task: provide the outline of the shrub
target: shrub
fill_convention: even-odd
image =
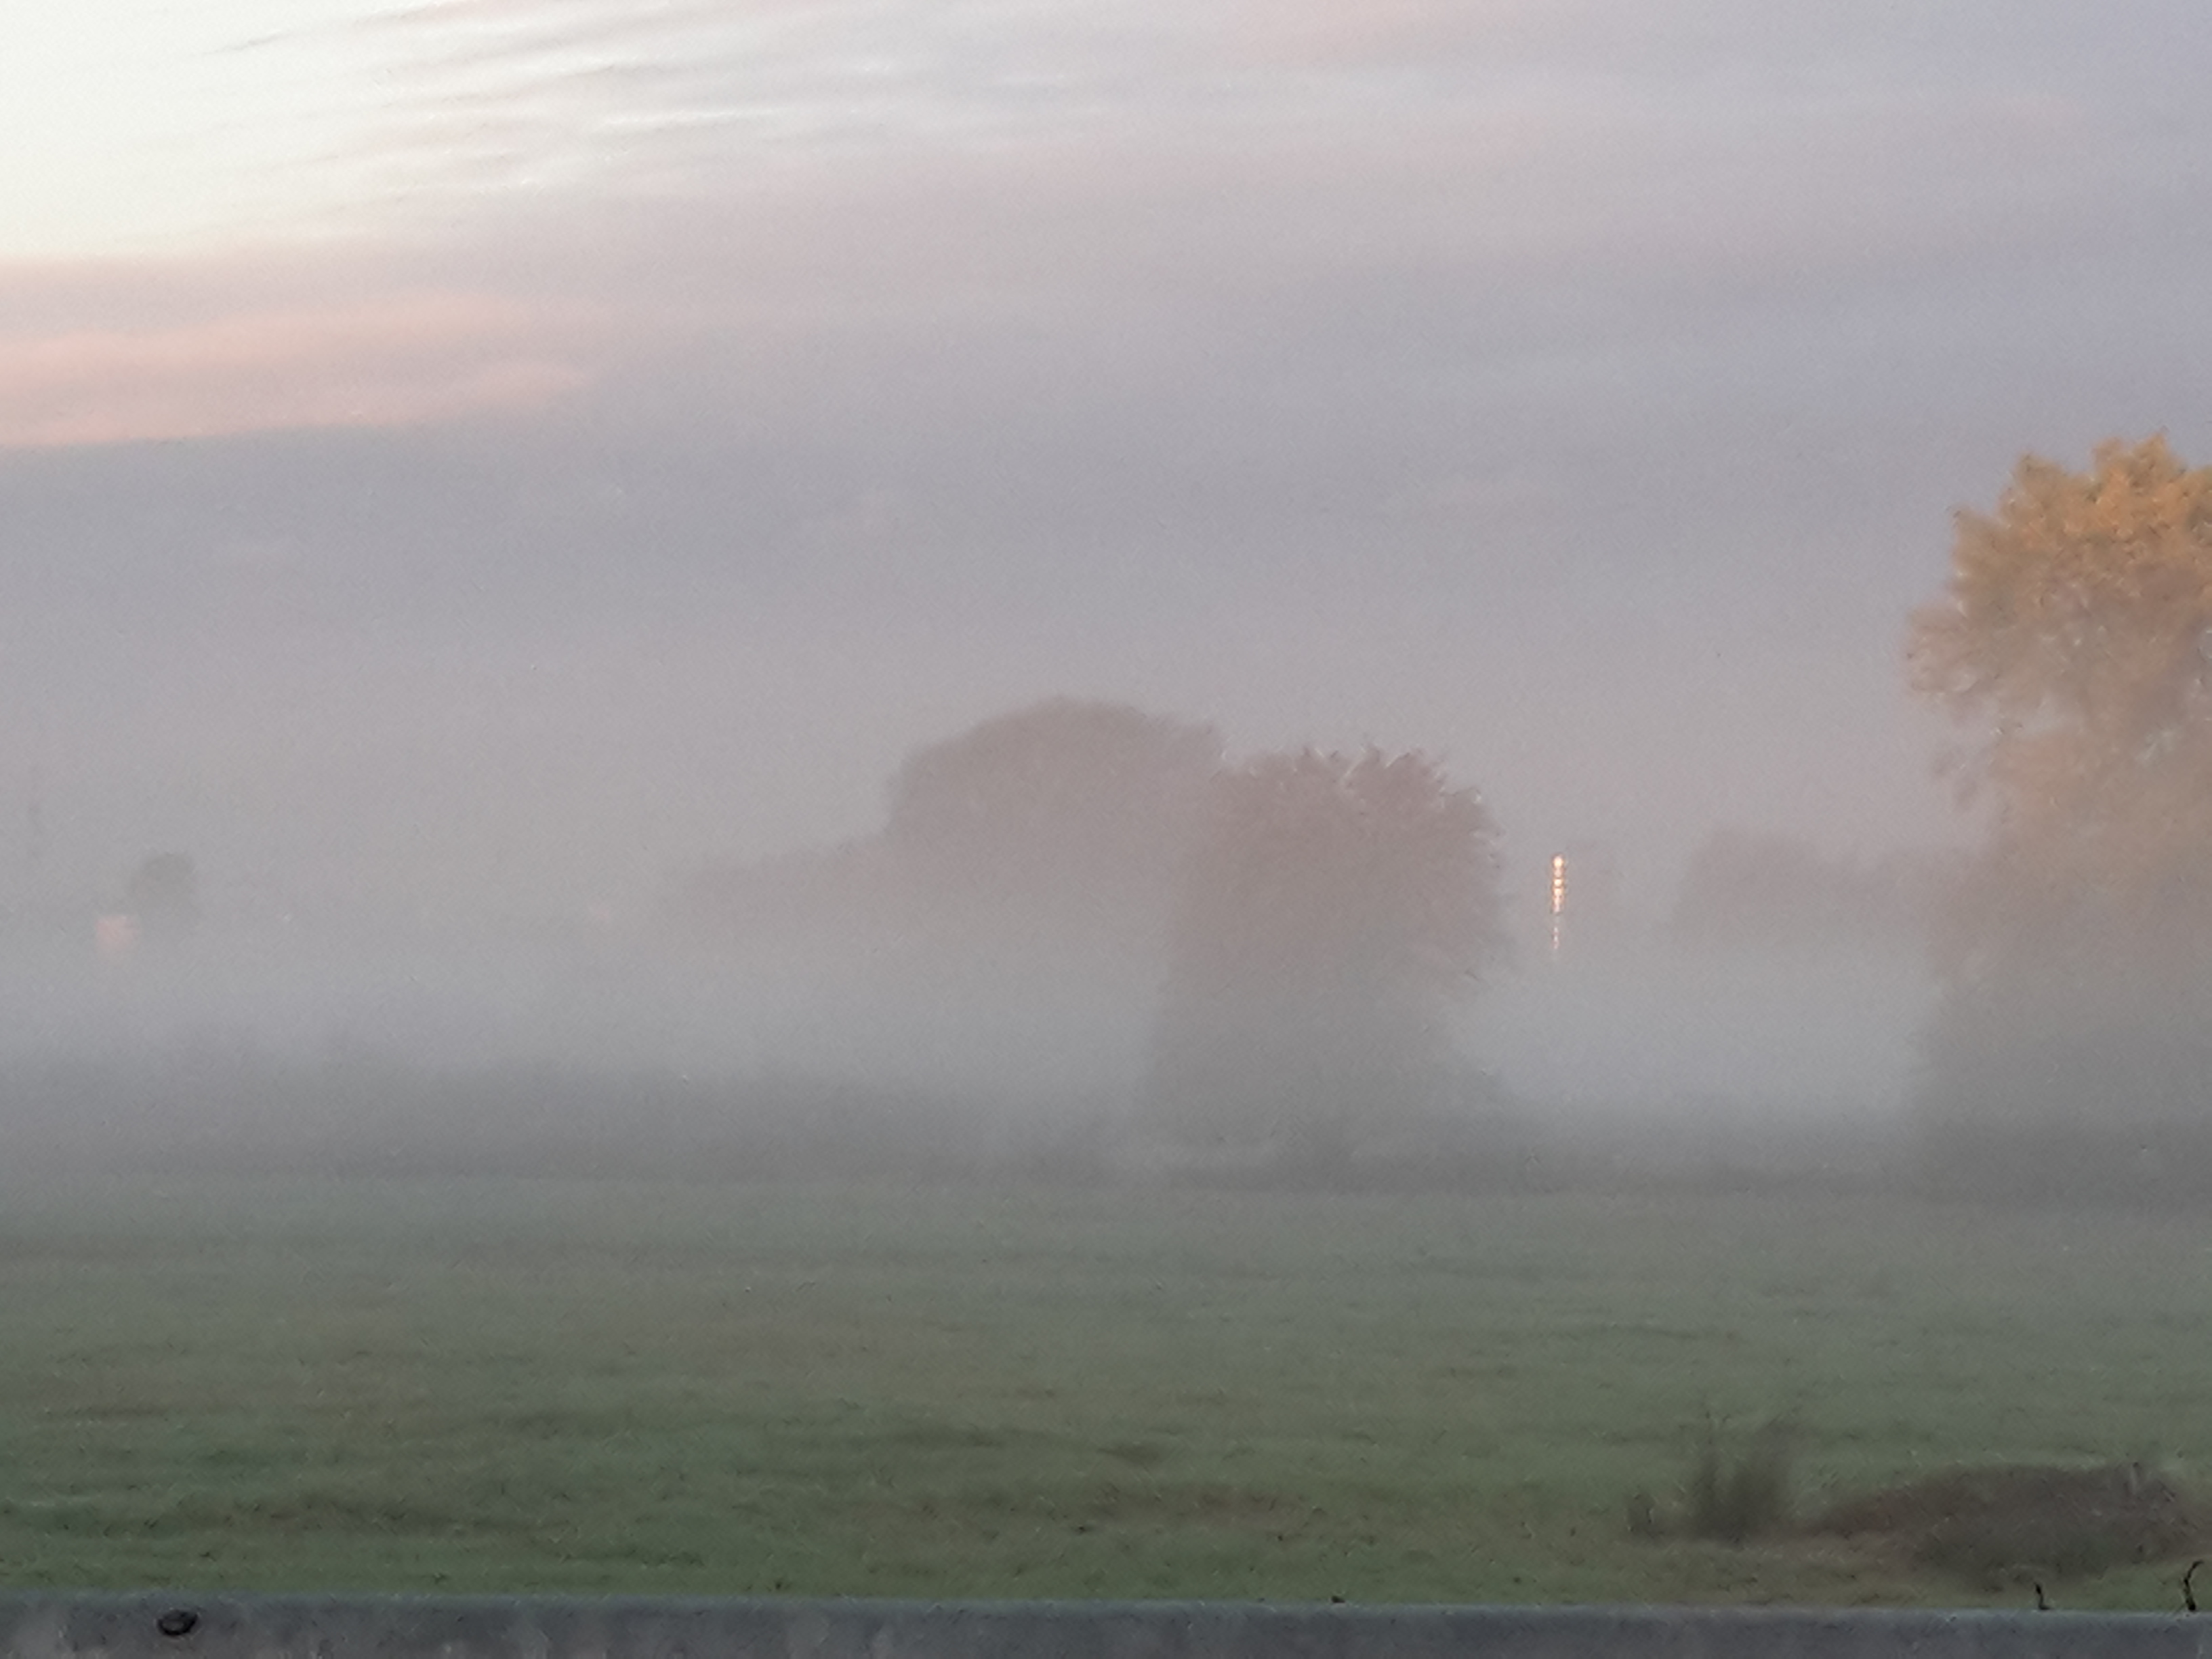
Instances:
[[[1886,1537],[1903,1547],[1912,1560],[1993,1587],[2035,1571],[2051,1577],[2087,1577],[2120,1565],[2178,1558],[2199,1547],[2207,1528],[2199,1504],[2174,1482],[2139,1463],[2115,1463],[2084,1468],[2016,1465],[1950,1470],[1839,1503],[1811,1523],[1813,1530],[1841,1535]]]

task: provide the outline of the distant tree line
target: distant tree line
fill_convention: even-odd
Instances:
[[[1906,850],[1868,860],[1831,854],[1794,836],[1723,828],[1704,840],[1687,860],[1664,930],[1671,942],[1696,949],[1718,951],[1826,951],[1856,945],[1922,950],[1933,945],[1960,875],[1959,860],[1944,854]]]
[[[1768,951],[1848,942],[1928,949],[1942,988],[1923,1039],[1917,1115],[1923,1172],[1946,1188],[2212,1192],[2212,471],[2189,468],[2160,439],[2100,447],[2083,472],[2027,457],[1990,514],[1960,513],[1946,590],[1911,621],[1911,686],[1958,723],[1949,772],[1984,829],[1978,847],[1957,857],[1834,858],[1788,837],[1722,830],[1691,857],[1664,933],[1684,948]],[[1109,703],[1056,700],[988,721],[913,756],[893,779],[883,830],[823,853],[699,873],[674,892],[671,910],[693,927],[761,941],[816,935],[829,923],[915,949],[1121,954],[1152,963],[1162,989],[1137,1127],[1184,1155],[1328,1178],[1393,1141],[1448,1136],[1495,1103],[1453,1046],[1455,1012],[1504,953],[1496,826],[1480,797],[1419,752],[1287,750],[1228,763],[1213,729]]]
[[[1115,704],[1058,699],[990,720],[911,757],[891,781],[885,827],[874,837],[800,859],[700,873],[677,890],[672,908],[684,921],[782,945],[831,925],[902,939],[915,951],[1139,955],[1156,963],[1161,996],[1139,1124],[1142,1133],[1193,1157],[1247,1160],[1326,1181],[1376,1142],[1449,1124],[1470,1077],[1454,1053],[1452,1017],[1504,949],[1494,823],[1481,800],[1420,753],[1282,751],[1228,765],[1214,730]]]

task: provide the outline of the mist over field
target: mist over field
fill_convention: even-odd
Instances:
[[[1231,878],[1190,867],[1227,759],[1211,726],[1118,705],[1055,699],[990,720],[915,751],[885,785],[886,820],[866,837],[761,860],[715,860],[671,872],[649,911],[498,923],[276,915],[233,901],[185,854],[149,857],[102,908],[35,902],[27,880],[0,956],[0,1060],[9,1135],[19,1159],[210,1167],[659,1170],[744,1176],[833,1170],[1144,1180],[1267,1171],[1235,1151],[1262,1149],[1341,1043],[1279,1069],[1288,1031],[1222,1059],[1208,1097],[1254,1088],[1256,1121],[1192,1145],[1148,1115],[1164,1036],[1193,989],[1171,947],[1188,899]],[[1360,1146],[1443,1134],[1462,1156],[1423,1180],[1532,1185],[1626,1174],[1719,1175],[1729,1167],[1867,1178],[1893,1151],[1931,990],[1925,939],[1929,887],[1781,837],[1720,833],[1698,849],[1665,909],[1633,907],[1604,848],[1564,854],[1570,893],[1553,913],[1549,865],[1480,875],[1498,892],[1495,945],[1395,1046],[1407,1054],[1332,1086],[1346,1099],[1430,1089],[1352,1132]],[[1301,1024],[1372,994],[1364,980],[1331,984]]]
[[[2116,431],[2201,451],[2208,134],[2186,6],[2145,4],[2123,28],[2045,3],[1991,17],[1778,16],[1728,0],[1528,6],[965,5],[894,17],[849,3],[634,9],[597,0],[213,5],[108,26],[93,18],[27,27],[0,69],[0,137],[46,161],[0,183],[0,1106],[55,1146],[369,1142],[422,1162],[442,1135],[621,1150],[774,1128],[994,1165],[1025,1156],[1116,1171],[1373,1163],[1553,1180],[1559,1137],[1764,1159],[1762,1134],[1890,1146],[1907,1117],[1974,1139],[2016,1109],[2096,1116],[2106,1053],[2135,1054],[2144,1122],[2191,1111],[2188,999],[2079,995],[2128,945],[2007,978],[2032,929],[1964,922],[2033,789],[1978,734],[2053,718],[2032,687],[1907,665],[1921,606],[1971,608],[1955,510],[1990,504],[2024,452],[2073,464]],[[2196,843],[2185,766],[2106,839],[2094,778],[2011,875],[2013,896]],[[1064,727],[982,765],[1003,722],[1057,708]],[[2192,755],[2190,718],[2108,744]],[[2181,489],[2140,455],[2148,501]]]
[[[75,0],[9,8],[0,72],[0,1571],[16,1591],[216,1591],[1951,1606],[2197,1613],[2212,1534],[2212,38],[2203,0],[1917,6],[1850,0]]]

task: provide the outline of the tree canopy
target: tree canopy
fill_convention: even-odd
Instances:
[[[872,933],[939,943],[1012,936],[1049,949],[1109,945],[1159,950],[1180,866],[1202,819],[1222,746],[1212,727],[1119,704],[1060,697],[993,717],[909,754],[889,783],[887,821],[878,833],[831,848],[805,849],[757,863],[708,866],[685,878],[667,901],[671,918],[723,934],[819,938]]]
[[[1435,763],[1417,752],[1389,757],[1373,748],[1356,756],[1307,750],[1264,756],[1218,778],[1212,817],[1184,871],[1152,1073],[1154,1107],[1173,1133],[1210,1144],[1275,1141],[1316,1158],[1338,1157],[1364,1126],[1434,1108],[1449,1073],[1449,1006],[1469,992],[1504,947],[1493,820],[1475,792],[1452,787]]]
[[[988,720],[910,756],[892,781],[883,842],[901,880],[918,901],[939,909],[987,910],[1011,905],[1039,914],[1091,913],[1095,920],[1135,921],[1167,908],[1177,869],[1199,825],[1222,751],[1213,728],[1113,703],[1055,698]]]
[[[2100,446],[2081,473],[2033,456],[2021,461],[1994,514],[1960,513],[1946,594],[1913,617],[1909,643],[1912,684],[1966,730],[1959,774],[1990,812],[1984,841],[1968,865],[1945,932],[1946,992],[1927,1034],[1923,1088],[1937,1165],[1951,1176],[2021,1166],[2004,1183],[2085,1181],[2101,1157],[2129,1184],[2160,1134],[2201,1138],[2212,1123],[2212,471],[2187,468],[2159,438]],[[2178,1168],[2172,1146],[2156,1162]]]
[[[1990,799],[1995,817],[1958,940],[1963,954],[2123,931],[2136,951],[2197,943],[2212,916],[2212,469],[2189,469],[2156,437],[2136,445],[2103,444],[2079,474],[2035,456],[2022,459],[1993,514],[1960,513],[1947,594],[1912,618],[1909,651],[1913,685],[1973,732],[1961,759],[1963,781]]]

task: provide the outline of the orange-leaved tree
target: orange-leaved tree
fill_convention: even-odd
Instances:
[[[1954,760],[1965,790],[1987,809],[1987,830],[1943,934],[1946,999],[1929,1035],[1929,1102],[1941,1117],[2131,1126],[2212,1117],[2212,1053],[2203,1036],[2212,1004],[2212,469],[2189,468],[2159,439],[2100,446],[2082,472],[2033,456],[2021,460],[1993,514],[1960,513],[1945,595],[1913,617],[1908,653],[1913,688],[1948,712],[1968,736]]]

